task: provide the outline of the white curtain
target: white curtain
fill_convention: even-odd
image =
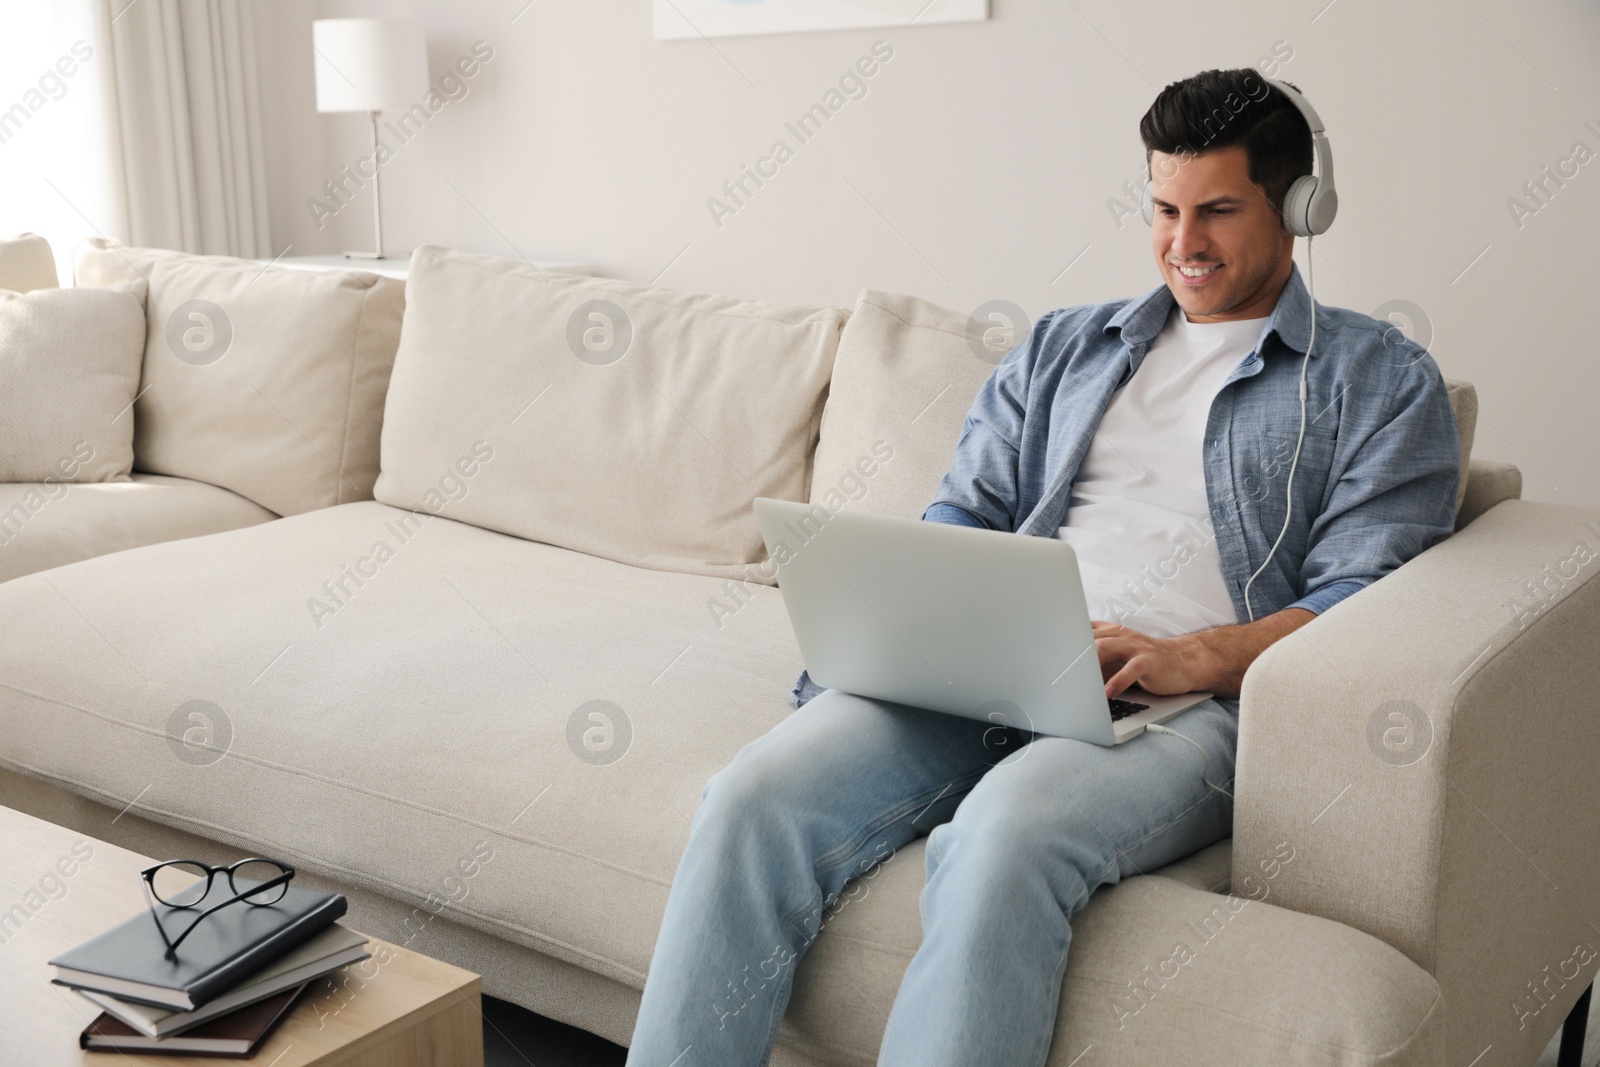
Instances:
[[[247,257],[270,257],[266,193],[253,22],[249,5],[241,0],[96,0],[97,29],[107,61],[114,160],[118,162],[126,240],[135,245]]]
[[[0,239],[25,231],[44,235],[52,247],[62,284],[71,284],[71,251],[81,239],[97,234],[118,235],[125,230],[110,153],[104,99],[105,59],[97,45],[92,0],[53,0],[49,3],[0,0]]]

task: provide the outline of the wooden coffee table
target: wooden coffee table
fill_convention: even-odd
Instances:
[[[189,1056],[123,1055],[79,1050],[78,1034],[99,1011],[71,990],[52,984],[48,960],[146,908],[138,873],[154,860],[0,806],[0,1064],[33,1067],[72,1065],[103,1067],[196,1067],[240,1061]],[[369,937],[370,960],[348,966],[315,983],[253,1059],[264,1067],[483,1067],[481,980],[476,974]]]

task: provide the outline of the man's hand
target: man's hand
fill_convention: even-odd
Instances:
[[[1101,620],[1092,620],[1092,630],[1108,698],[1118,696],[1135,682],[1154,695],[1170,695],[1207,690],[1227,699],[1237,699],[1245,672],[1256,657],[1273,643],[1317,617],[1313,612],[1292,607],[1250,623],[1211,628],[1173,638],[1155,638],[1125,626]]]

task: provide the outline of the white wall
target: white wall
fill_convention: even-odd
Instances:
[[[370,203],[360,199],[318,228],[306,206],[324,182],[366,150],[364,118],[314,113],[308,22],[318,16],[396,14],[425,21],[434,78],[482,38],[496,56],[384,169],[386,230],[393,249],[432,242],[513,257],[581,260],[612,276],[751,297],[848,305],[863,286],[912,293],[962,310],[1004,296],[1036,315],[1052,307],[1132,295],[1159,284],[1142,221],[1115,222],[1108,203],[1143,164],[1136,123],[1160,86],[1203,68],[1247,65],[1293,51],[1278,73],[1304,88],[1330,127],[1342,200],[1338,223],[1315,247],[1318,299],[1369,313],[1389,299],[1415,302],[1431,322],[1431,349],[1447,376],[1473,380],[1482,400],[1476,455],[1518,463],[1529,499],[1600,505],[1600,331],[1596,331],[1596,264],[1600,246],[1600,157],[1584,166],[1519,228],[1506,201],[1581,141],[1600,154],[1600,11],[1584,0],[1428,0],[1402,5],[1373,0],[1234,0],[1204,4],[1073,0],[994,0],[992,21],[973,24],[661,43],[652,40],[648,0],[276,0],[258,6],[275,247],[295,256],[369,245]],[[880,38],[895,50],[861,99],[851,102],[734,215],[715,225],[706,202],[780,138],[798,142],[784,129]]]

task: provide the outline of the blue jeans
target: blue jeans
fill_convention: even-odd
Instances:
[[[920,835],[928,835],[925,887],[921,897],[923,940],[901,982],[880,1051],[879,1065],[1045,1064],[1052,1037],[1071,935],[1069,921],[1097,887],[1161,867],[1231,835],[1232,802],[1202,782],[1200,753],[1179,738],[1147,734],[1111,749],[827,690],[746,747],[708,782],[669,895],[627,1062],[634,1067],[754,1067],[767,1064],[790,993],[795,967],[846,884]],[[1211,698],[1167,722],[1207,751],[1210,780],[1231,791],[1237,733],[1238,702]]]

